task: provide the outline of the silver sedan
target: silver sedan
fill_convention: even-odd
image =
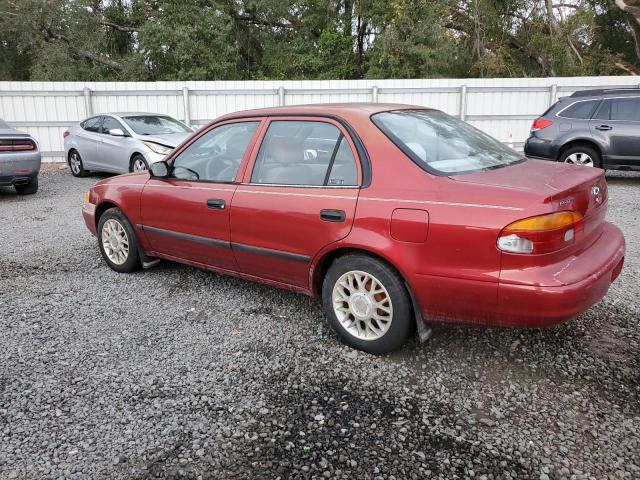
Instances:
[[[0,118],[0,186],[13,186],[19,194],[35,194],[38,189],[38,176],[41,165],[41,153],[38,144],[35,139],[28,134],[11,128]]]
[[[194,132],[192,128],[169,116],[151,113],[106,113],[87,118],[64,133],[65,154],[72,174],[78,177],[84,176],[90,171],[96,171],[117,173],[140,172],[148,170],[150,164],[161,160],[178,145]]]

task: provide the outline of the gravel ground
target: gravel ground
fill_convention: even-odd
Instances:
[[[530,331],[437,327],[427,344],[411,341],[402,351],[386,357],[374,357],[343,347],[325,325],[319,302],[296,294],[167,262],[153,269],[131,275],[117,275],[102,262],[94,237],[85,229],[80,213],[84,192],[99,178],[74,179],[65,171],[44,171],[38,195],[20,198],[11,189],[0,189],[0,478],[56,479],[239,478],[524,478],[529,479],[640,478],[640,310],[638,304],[640,289],[640,175],[610,173],[610,219],[624,230],[629,246],[624,272],[601,303],[570,323],[544,331]]]

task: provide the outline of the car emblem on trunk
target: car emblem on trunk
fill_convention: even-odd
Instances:
[[[601,203],[602,201],[602,197],[600,194],[601,190],[600,187],[596,186],[594,186],[591,188],[591,192],[592,194],[595,198],[595,202],[597,203]]]

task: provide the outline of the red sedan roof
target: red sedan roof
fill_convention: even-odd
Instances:
[[[231,118],[248,116],[287,115],[287,114],[294,115],[310,114],[323,115],[334,115],[342,117],[368,117],[376,113],[393,110],[412,109],[422,109],[429,108],[414,105],[387,103],[325,103],[323,104],[309,104],[262,108],[236,112],[224,115],[220,118]]]

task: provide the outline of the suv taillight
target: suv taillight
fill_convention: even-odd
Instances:
[[[534,121],[532,125],[531,130],[532,131],[536,131],[541,130],[550,126],[553,125],[553,122],[545,119],[539,118],[535,120]]]
[[[497,247],[504,252],[524,254],[536,254],[549,253],[563,248],[574,243],[577,236],[582,233],[582,214],[572,211],[563,211],[527,218],[511,223],[502,230],[497,241]]]
[[[67,130],[68,131],[63,132],[63,138],[65,138],[69,136],[70,134],[71,133]]]

